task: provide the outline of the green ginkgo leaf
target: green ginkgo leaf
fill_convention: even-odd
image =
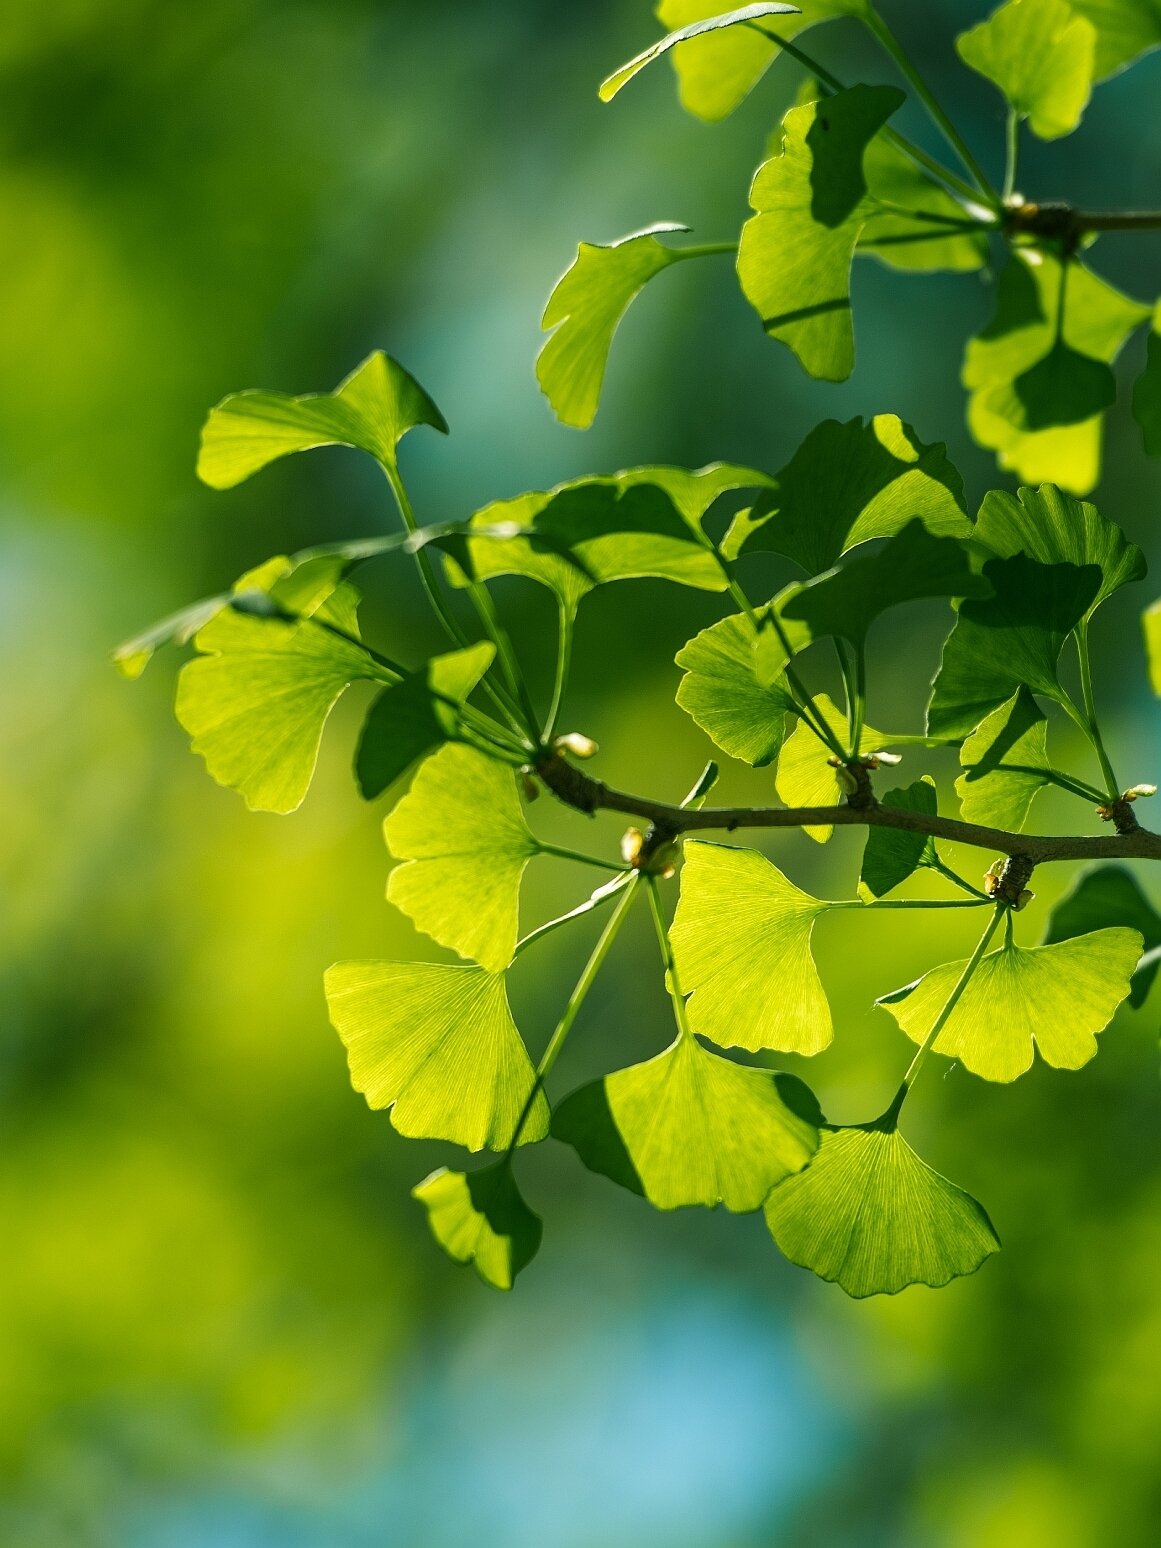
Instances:
[[[384,961],[352,961],[335,964],[324,975],[329,1016],[346,1048],[352,1084],[373,1109],[389,1108],[393,1126],[406,1137],[441,1139],[475,1150],[504,1150],[511,1144],[534,1089],[535,1073],[509,1008],[504,977],[476,967]],[[520,1145],[542,1140],[548,1133],[549,1111],[542,1093],[537,1092],[519,1134]]]
[[[1073,10],[1088,20],[1097,30],[1095,73],[1098,81],[1126,67],[1143,54],[1161,46],[1161,0],[1068,0]]]
[[[232,394],[211,410],[203,428],[197,470],[202,481],[219,490],[235,486],[283,455],[327,445],[343,445],[367,451],[385,466],[395,466],[398,441],[411,429],[425,424],[446,434],[448,425],[430,397],[399,364],[382,352],[374,352],[331,393],[294,397],[281,393],[253,390]]]
[[[864,542],[897,534],[913,519],[920,519],[931,535],[969,538],[974,528],[966,514],[962,479],[947,457],[943,443],[923,444],[911,428],[894,415],[877,415],[872,420],[826,421],[814,429],[751,509],[735,519],[722,548],[732,558],[757,552],[776,552],[792,559],[811,575],[829,570],[846,551]]]
[[[1064,641],[1089,612],[1103,577],[1097,565],[1043,564],[1022,554],[986,562],[983,572],[995,589],[992,598],[966,601],[960,609],[958,620],[946,643],[928,711],[928,731],[935,738],[966,736],[1022,686],[1060,702],[1066,697],[1056,672]]]
[[[850,297],[850,273],[853,256],[864,222],[872,211],[863,170],[863,154],[871,139],[903,101],[905,94],[893,87],[859,85],[817,102],[792,108],[783,119],[784,139],[781,153],[763,164],[755,175],[749,200],[756,213],[743,227],[737,269],[744,294],[761,317],[766,332],[788,346],[811,376],[838,382],[850,375],[855,360]]]
[[[745,1067],[705,1049],[692,1036],[680,1035],[669,1048],[651,1060],[611,1074],[564,1099],[552,1116],[552,1135],[574,1146],[586,1166],[643,1195],[658,1209],[722,1205],[733,1213],[758,1210],[776,1182],[807,1164],[817,1145],[816,1130],[782,1102],[774,1072]]]
[[[519,926],[519,893],[524,870],[539,848],[525,821],[512,770],[473,748],[449,743],[423,762],[408,792],[385,821],[385,836],[390,853],[401,863],[389,875],[387,898],[433,939],[496,973],[511,963]]]
[[[1053,782],[1053,769],[1047,755],[1047,718],[1032,695],[1022,686],[1015,695],[986,717],[962,745],[959,758],[965,772],[955,781],[963,820],[1015,832],[1023,829],[1036,794]]]
[[[1150,606],[1142,616],[1142,624],[1150,684],[1155,694],[1161,697],[1161,601]]]
[[[1044,941],[1049,944],[1085,935],[1104,926],[1127,927],[1140,933],[1146,953],[1153,953],[1161,943],[1161,916],[1144,895],[1135,877],[1123,865],[1107,864],[1091,868],[1080,875],[1071,889],[1054,906],[1048,918]],[[1131,1005],[1136,1008],[1145,1002],[1160,964],[1146,957],[1133,974],[1129,995]]]
[[[360,791],[367,801],[377,797],[424,755],[457,736],[460,726],[459,710],[488,669],[496,653],[492,644],[485,642],[435,658],[399,683],[384,690],[371,706],[360,735],[355,764]]]
[[[747,616],[731,615],[706,628],[682,647],[675,659],[684,672],[675,700],[722,751],[758,768],[776,760],[784,741],[786,717],[795,706],[783,682],[775,681],[767,687],[756,676],[754,649],[757,636]]]
[[[764,1207],[768,1228],[779,1249],[791,1261],[834,1283],[854,1298],[896,1293],[916,1283],[938,1288],[977,1269],[1001,1244],[981,1204],[923,1162],[898,1132],[895,1119],[889,1115],[875,1123],[856,1127],[827,1127],[820,1132],[820,1148],[808,1167],[776,1187]]]
[[[1022,948],[1010,941],[982,959],[933,1045],[934,1051],[958,1060],[970,1071],[990,1081],[1009,1083],[1031,1068],[1035,1048],[1050,1066],[1077,1070],[1097,1054],[1096,1034],[1102,1032],[1129,991],[1130,980],[1143,951],[1140,931],[1114,926],[1044,947]],[[942,965],[911,985],[879,999],[913,1041],[922,1044],[961,976],[965,961]]]
[[[602,101],[608,102],[646,66],[680,44],[692,42],[720,30],[757,21],[769,17],[793,16],[799,14],[796,6],[783,3],[766,3],[755,3],[693,21],[672,31],[608,76],[600,85],[599,94]]]
[[[800,720],[787,740],[779,758],[776,780],[777,793],[785,805],[792,807],[830,806],[843,804],[845,793],[838,768],[829,749],[809,726]],[[815,705],[824,721],[845,747],[849,739],[848,718],[824,693],[814,697]],[[890,748],[892,737],[864,724],[860,735],[859,754]],[[802,829],[805,834],[821,843],[828,842],[833,833],[832,825],[813,825]]]
[[[874,899],[881,898],[910,877],[919,868],[938,867],[939,859],[933,839],[925,834],[880,827],[869,827],[860,873],[859,890],[862,895]],[[908,786],[886,791],[879,800],[882,806],[933,816],[937,814],[938,802],[935,784],[928,775]]]
[[[1154,313],[1152,326],[1148,339],[1146,365],[1134,386],[1132,404],[1134,416],[1142,431],[1145,451],[1149,456],[1161,456],[1161,304]]]
[[[357,643],[310,619],[295,621],[245,614],[230,608],[219,612],[195,637],[200,655],[182,669],[177,688],[176,715],[214,780],[240,792],[250,809],[286,813],[301,805],[313,776],[325,723],[340,695],[357,679],[393,684],[398,678]]]
[[[608,244],[580,243],[576,260],[554,287],[542,318],[542,329],[552,332],[539,354],[536,370],[540,386],[558,419],[576,428],[588,428],[595,418],[614,333],[631,303],[650,280],[666,268],[701,252],[671,248],[657,240],[658,236],[686,231],[688,227],[672,223],[658,223]]]
[[[1039,138],[1050,140],[1070,133],[1077,128],[1092,91],[1097,38],[1094,26],[1063,0],[1008,0],[986,20],[956,39],[957,50],[965,63],[994,83],[1007,99],[1012,109],[1028,122]]]
[[[1083,424],[1103,414],[1116,401],[1116,381],[1110,365],[1072,349],[1063,339],[1056,341],[1046,355],[1009,384],[1001,384],[990,391],[984,401],[987,413],[1004,420],[1020,432],[1034,432]]]
[[[481,1280],[497,1289],[510,1290],[518,1274],[531,1262],[539,1250],[543,1232],[542,1223],[525,1202],[518,1189],[508,1160],[466,1174],[439,1168],[412,1189],[412,1196],[425,1207],[433,1237],[455,1262],[473,1265]]]
[[[833,1033],[830,1011],[810,948],[814,923],[829,905],[802,892],[759,852],[702,842],[687,843],[681,878],[681,895],[672,930],[672,940],[682,987],[689,992],[689,1016],[693,1029],[721,1045],[813,1055],[830,1045]]]
[[[979,270],[989,261],[988,233],[979,227],[975,213],[970,213],[882,130],[867,144],[862,163],[872,206],[859,236],[856,253],[869,255],[895,269],[923,273],[940,271],[967,272]]]

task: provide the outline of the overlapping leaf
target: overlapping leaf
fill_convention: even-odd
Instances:
[[[1051,945],[1023,949],[1010,942],[982,959],[933,1046],[935,1051],[959,1060],[968,1070],[990,1081],[1010,1082],[1032,1067],[1034,1046],[1046,1063],[1059,1068],[1079,1069],[1097,1053],[1096,1037],[1107,1025],[1125,996],[1142,953],[1142,934],[1133,928],[1105,928]],[[921,1044],[962,974],[965,961],[944,964],[916,982],[879,1000],[913,1041]]]
[[[775,680],[766,686],[756,675],[754,651],[756,636],[753,626],[744,614],[728,616],[702,631],[679,650],[675,661],[684,673],[676,695],[677,702],[726,754],[758,767],[776,760],[785,738],[786,716],[795,708],[783,681]]]
[[[693,1037],[681,1034],[669,1048],[649,1061],[618,1071],[573,1093],[553,1112],[552,1134],[575,1148],[586,1166],[643,1195],[658,1209],[723,1205],[732,1212],[757,1211],[777,1181],[807,1164],[817,1145],[816,1130],[782,1101],[774,1072],[741,1066],[702,1047]]]
[[[1049,944],[1085,935],[1104,926],[1122,926],[1141,934],[1146,953],[1153,953],[1161,943],[1161,917],[1143,893],[1135,877],[1123,865],[1107,864],[1091,868],[1080,875],[1071,889],[1054,906],[1049,916],[1044,941]],[[1144,1004],[1160,964],[1147,956],[1133,974],[1129,995],[1131,1006],[1138,1007]]]
[[[374,1109],[390,1108],[393,1126],[407,1137],[443,1139],[472,1150],[508,1148],[534,1087],[535,1073],[510,1011],[503,976],[474,967],[383,961],[354,961],[335,964],[324,975],[330,1019],[346,1047],[352,1083]],[[538,1092],[518,1138],[521,1145],[545,1138],[550,1115],[542,1094]]]
[[[1027,119],[1034,132],[1042,139],[1053,139],[1070,133],[1077,128],[1091,94],[1097,41],[1095,27],[1064,0],[1007,0],[989,18],[958,38],[955,46],[964,62],[998,86],[1017,115]]]
[[[962,746],[959,757],[965,772],[955,781],[964,820],[1009,831],[1020,831],[1027,820],[1033,800],[1040,790],[1052,783],[1053,770],[1047,754],[1047,719],[1030,692],[1024,687],[984,719]]]
[[[856,252],[868,254],[893,268],[914,272],[969,272],[981,269],[989,259],[988,237],[974,212],[969,214],[944,188],[882,130],[869,143],[864,153],[863,168],[872,205],[859,237]]]
[[[485,642],[434,658],[399,683],[385,689],[373,703],[362,728],[354,764],[361,793],[369,801],[383,792],[420,758],[460,733],[460,709],[490,666],[496,650]]]
[[[542,1237],[542,1223],[521,1197],[508,1160],[466,1174],[439,1168],[415,1187],[411,1195],[425,1207],[434,1238],[455,1262],[473,1265],[480,1279],[496,1288],[510,1291],[516,1277],[538,1253]]]
[[[811,1055],[824,1049],[832,1039],[831,1012],[810,950],[813,925],[828,904],[800,891],[757,851],[698,842],[686,844],[679,903],[671,934],[682,986],[689,994],[689,1014],[693,1029],[723,1046],[775,1050]]]
[[[1102,79],[1126,67],[1143,54],[1161,46],[1161,0],[1069,0],[1073,10],[1093,24],[1097,33],[1095,68],[1097,78]]]
[[[780,754],[776,778],[776,789],[781,800],[789,807],[832,806],[842,804],[845,794],[839,771],[828,748],[804,722],[798,721]],[[843,746],[847,745],[849,734],[847,717],[826,694],[818,694],[814,701],[821,716]],[[864,724],[860,737],[859,754],[890,748],[892,738]],[[802,830],[818,842],[828,842],[834,832],[831,825],[812,825]]]
[[[938,866],[939,862],[933,839],[929,835],[881,827],[869,827],[861,866],[859,892],[873,899],[881,898],[910,877],[919,868]],[[938,805],[936,787],[928,775],[908,786],[886,791],[879,799],[882,806],[918,813],[928,817],[937,815]]]
[[[672,31],[612,73],[602,82],[599,92],[602,101],[608,102],[645,67],[675,47],[696,42],[722,30],[755,22],[767,18],[795,17],[799,14],[796,6],[773,0],[761,0],[735,9],[688,22]]]

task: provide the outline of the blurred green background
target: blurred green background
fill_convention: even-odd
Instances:
[[[454,434],[412,436],[403,460],[424,520],[459,517],[495,497],[630,463],[734,458],[776,470],[818,418],[892,410],[951,447],[975,499],[1002,479],[964,433],[958,352],[992,305],[980,277],[907,279],[862,262],[855,283],[859,368],[842,389],[815,385],[758,328],[722,264],[682,266],[640,299],[617,344],[598,426],[584,437],[554,425],[532,376],[541,303],[581,237],[602,241],[656,219],[685,220],[709,241],[737,227],[751,169],[798,80],[785,60],[732,121],[712,130],[681,115],[665,68],[602,110],[595,83],[656,33],[644,0],[190,0],[7,0],[0,23],[0,679],[0,999],[0,1540],[6,1548],[351,1548],[384,1544],[494,1548],[822,1548],[1127,1548],[1156,1543],[1161,1507],[1161,1184],[1156,1005],[1118,1019],[1080,1075],[1038,1069],[1010,1090],[941,1066],[926,1078],[908,1133],[932,1161],[986,1202],[1007,1250],[951,1288],[861,1304],[779,1260],[758,1218],[654,1214],[550,1145],[520,1161],[522,1185],[547,1222],[544,1252],[508,1298],[441,1257],[407,1191],[448,1149],[405,1142],[353,1092],[322,1002],[321,971],[338,956],[436,954],[383,901],[382,810],[360,804],[348,773],[357,695],[334,717],[314,791],[294,817],[254,816],[206,778],[172,719],[173,656],[130,688],[106,660],[119,638],[277,551],[380,530],[391,518],[381,480],[352,453],[295,458],[230,495],[211,495],[192,476],[203,412],[232,388],[327,389],[374,346],[396,353],[441,402]],[[675,648],[722,610],[718,599],[637,582],[588,603],[567,722],[599,738],[601,775],[672,798],[687,788],[711,749],[673,704]],[[808,1072],[833,1119],[878,1112],[909,1051],[872,998],[964,947],[972,922],[901,927],[889,917],[823,924],[820,949],[841,1032]],[[1095,206],[1161,204],[1160,55],[1100,91],[1078,138],[1028,153],[1025,185]],[[663,1046],[668,1012],[644,931],[629,931],[554,1077],[557,1090]],[[951,36],[988,9],[972,0],[885,0],[884,9],[995,168],[1002,136],[1000,100],[955,63]],[[1135,781],[1161,772],[1135,617],[1152,590],[1106,608],[1098,641],[1117,757]],[[918,609],[881,631],[872,683],[871,719],[916,730],[944,619]],[[1123,406],[1112,418],[1100,503],[1158,560],[1161,480]],[[592,936],[582,927],[523,959],[514,999],[530,1044],[540,1047]],[[388,649],[415,658],[435,642],[410,575],[384,562],[371,588],[369,623]],[[846,834],[824,853],[794,834],[769,846],[801,884],[852,896],[860,841]],[[1157,294],[1161,241],[1113,237],[1096,250],[1096,268],[1144,297]],[[891,77],[856,33],[836,26],[810,40],[848,79]],[[584,878],[546,861],[526,894],[530,921],[583,896]],[[547,604],[514,583],[500,598],[538,657]],[[1021,938],[1034,941],[1065,875],[1042,874]],[[724,791],[769,799],[770,775],[730,770]],[[540,804],[534,823],[576,836],[576,819]],[[1045,800],[1041,824],[1084,816]],[[614,845],[613,824],[580,837]]]

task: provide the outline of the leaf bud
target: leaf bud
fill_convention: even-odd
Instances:
[[[519,775],[522,792],[525,800],[530,803],[538,799],[540,795],[540,785],[534,778],[531,766],[526,765],[519,770]]]
[[[578,759],[587,760],[595,756],[599,750],[598,744],[592,739],[582,733],[574,732],[557,737],[554,743],[554,747],[559,750],[568,752]]]
[[[874,767],[882,766],[891,767],[899,765],[902,761],[901,755],[881,750],[868,755],[868,764]]]
[[[645,841],[643,833],[638,828],[631,826],[623,834],[620,843],[620,852],[625,863],[631,867],[636,868],[640,860]]]
[[[1121,799],[1125,801],[1132,802],[1139,798],[1148,798],[1156,795],[1158,786],[1151,784],[1138,784],[1123,792]]]

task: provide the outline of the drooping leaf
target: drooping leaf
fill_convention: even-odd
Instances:
[[[787,1259],[838,1285],[853,1298],[896,1293],[916,1283],[937,1287],[975,1271],[1001,1244],[981,1204],[923,1162],[898,1132],[894,1119],[888,1117],[864,1126],[823,1128],[819,1150],[808,1168],[779,1185],[766,1201],[766,1220],[773,1239]]]
[[[812,575],[830,569],[847,550],[872,539],[892,536],[918,517],[932,535],[969,538],[974,530],[965,510],[962,479],[947,457],[944,444],[923,444],[910,427],[893,415],[877,415],[871,420],[827,421],[813,429],[752,510],[736,518],[722,547],[731,558],[756,552],[778,552],[794,560]]]
[[[962,746],[959,757],[965,772],[956,781],[963,820],[1015,832],[1023,829],[1037,792],[1052,783],[1053,770],[1046,751],[1047,718],[1027,689],[1022,687],[1012,697],[984,719]]]
[[[990,1081],[1009,1083],[1031,1068],[1035,1046],[1046,1063],[1058,1068],[1079,1069],[1097,1053],[1096,1037],[1108,1024],[1129,991],[1131,977],[1142,955],[1142,937],[1138,930],[1113,927],[1046,946],[1022,948],[1011,941],[983,958],[933,1045],[934,1051],[959,1060],[970,1071]],[[879,999],[913,1041],[922,1044],[964,970],[964,960],[941,966],[909,986]]]
[[[687,231],[688,227],[671,223],[658,223],[608,244],[581,243],[575,261],[553,288],[542,319],[542,329],[552,332],[537,358],[537,378],[558,419],[576,428],[588,428],[595,419],[613,336],[630,304],[653,276],[691,255],[657,241],[658,236]]]
[[[1069,134],[1078,126],[1092,91],[1097,38],[1094,26],[1063,0],[1007,0],[988,19],[957,38],[956,48],[965,63],[994,83],[1040,138],[1047,140]]]
[[[1161,601],[1149,607],[1142,616],[1142,622],[1147,662],[1151,687],[1156,695],[1161,696]]]
[[[614,1073],[575,1092],[559,1105],[552,1117],[552,1135],[574,1146],[586,1166],[643,1195],[658,1209],[723,1205],[732,1212],[757,1211],[777,1181],[807,1164],[817,1145],[816,1130],[782,1102],[774,1072],[745,1067],[703,1048],[693,1037],[680,1035],[670,1047],[651,1060]]]
[[[423,424],[447,433],[447,423],[430,397],[405,370],[386,354],[377,351],[368,357],[332,394],[314,394],[298,397],[258,390],[233,393],[211,410],[203,429],[197,469],[200,478],[215,489],[232,488],[283,455],[327,445],[342,445],[364,450],[386,466],[395,466],[397,444],[409,430]]]
[[[874,899],[881,898],[910,877],[918,868],[938,866],[938,857],[933,839],[929,835],[879,827],[869,827],[864,851],[859,884],[859,893]],[[927,775],[919,780],[906,787],[889,790],[880,797],[880,805],[934,817],[939,809],[935,782]]]
[[[412,1189],[412,1196],[425,1207],[433,1237],[455,1262],[473,1265],[480,1279],[496,1288],[510,1291],[517,1276],[537,1254],[542,1240],[542,1223],[525,1202],[518,1189],[508,1160],[466,1174],[439,1168]]]
[[[776,778],[776,789],[781,800],[788,807],[831,806],[841,804],[845,797],[838,767],[832,761],[829,749],[804,722],[798,721],[780,754]],[[849,737],[847,716],[824,694],[814,695],[814,702],[824,721],[846,747]],[[864,724],[861,732],[859,754],[888,749],[893,738]],[[812,825],[801,830],[819,843],[828,842],[834,832],[832,825]]]
[[[408,792],[385,821],[385,835],[390,853],[401,862],[390,874],[386,896],[425,934],[494,973],[509,965],[518,936],[520,884],[527,864],[539,848],[525,821],[511,770],[472,748],[449,743],[423,762]]]
[[[386,688],[371,706],[361,732],[354,764],[361,793],[369,801],[382,793],[417,760],[458,735],[460,720],[458,712],[491,664],[496,651],[490,643],[484,642],[434,658],[396,685]]]
[[[980,509],[975,530],[976,539],[1004,558],[1021,552],[1045,564],[1067,562],[1078,566],[1097,565],[1101,572],[1101,584],[1084,618],[1090,618],[1098,606],[1122,586],[1145,576],[1147,567],[1139,546],[1129,542],[1119,525],[1105,518],[1093,504],[1079,500],[1046,483],[1037,490],[1022,488],[1016,494],[995,490],[987,494]]]
[[[326,972],[325,985],[330,1018],[346,1048],[352,1083],[373,1109],[390,1108],[392,1125],[404,1136],[447,1140],[473,1150],[508,1148],[534,1087],[535,1073],[509,1008],[504,977],[476,967],[385,961],[353,961],[337,963]],[[519,1136],[521,1145],[543,1139],[548,1134],[549,1112],[543,1094],[538,1092]]]
[[[1145,452],[1151,456],[1161,456],[1161,304],[1153,316],[1153,325],[1148,338],[1146,366],[1134,385],[1132,404],[1134,416],[1143,433]]]
[[[1145,896],[1133,874],[1121,864],[1106,864],[1091,868],[1080,875],[1071,889],[1054,906],[1048,918],[1044,942],[1050,944],[1085,935],[1104,926],[1128,927],[1142,935],[1145,953],[1152,953],[1161,943],[1161,917]],[[1146,1001],[1160,963],[1146,959],[1133,974],[1129,994],[1130,1004],[1137,1009]]]
[[[1023,686],[1060,703],[1065,695],[1057,674],[1058,657],[1069,634],[1088,613],[1102,581],[1101,571],[1096,565],[1043,564],[1022,554],[986,562],[983,572],[996,593],[989,599],[967,601],[961,606],[956,626],[947,640],[928,711],[928,729],[931,736],[950,739],[968,734]]]
[[[721,30],[771,17],[797,16],[797,6],[776,3],[755,3],[693,21],[677,28],[637,55],[606,78],[598,89],[601,101],[608,102],[646,66],[680,44],[689,43]]]
[[[881,130],[869,143],[864,153],[863,168],[872,205],[859,237],[856,252],[871,255],[890,267],[911,272],[969,272],[981,269],[989,260],[988,234],[978,226],[978,217],[968,211]]]
[[[676,663],[684,672],[676,697],[677,702],[722,751],[758,768],[776,760],[784,741],[786,716],[793,711],[793,701],[783,683],[775,681],[766,687],[757,679],[754,660],[755,630],[744,614],[728,616],[699,633],[677,652]]]
[[[783,150],[757,170],[749,198],[756,213],[743,227],[737,269],[744,294],[758,312],[767,333],[788,345],[811,376],[833,381],[844,381],[854,367],[854,344],[850,297],[851,262],[864,222],[872,211],[863,171],[863,153],[872,138],[904,99],[903,93],[891,86],[857,86],[835,94],[824,101],[791,108],[784,118]]]
[[[334,704],[352,682],[362,679],[391,684],[396,677],[358,644],[309,619],[294,621],[243,614],[232,608],[221,611],[197,633],[195,642],[201,654],[181,669],[176,700],[176,715],[214,780],[238,791],[251,809],[287,813],[301,804],[313,776],[324,726]]]
[[[681,895],[671,934],[682,988],[689,993],[689,1015],[693,1029],[723,1046],[776,1050],[811,1055],[827,1047],[833,1037],[830,1010],[810,949],[814,923],[828,905],[800,891],[770,862],[756,851],[700,842],[687,843],[681,878]]]
[[[1126,67],[1143,54],[1161,46],[1161,0],[1070,0],[1071,8],[1093,24],[1097,33],[1095,67],[1096,79],[1103,79]]]

